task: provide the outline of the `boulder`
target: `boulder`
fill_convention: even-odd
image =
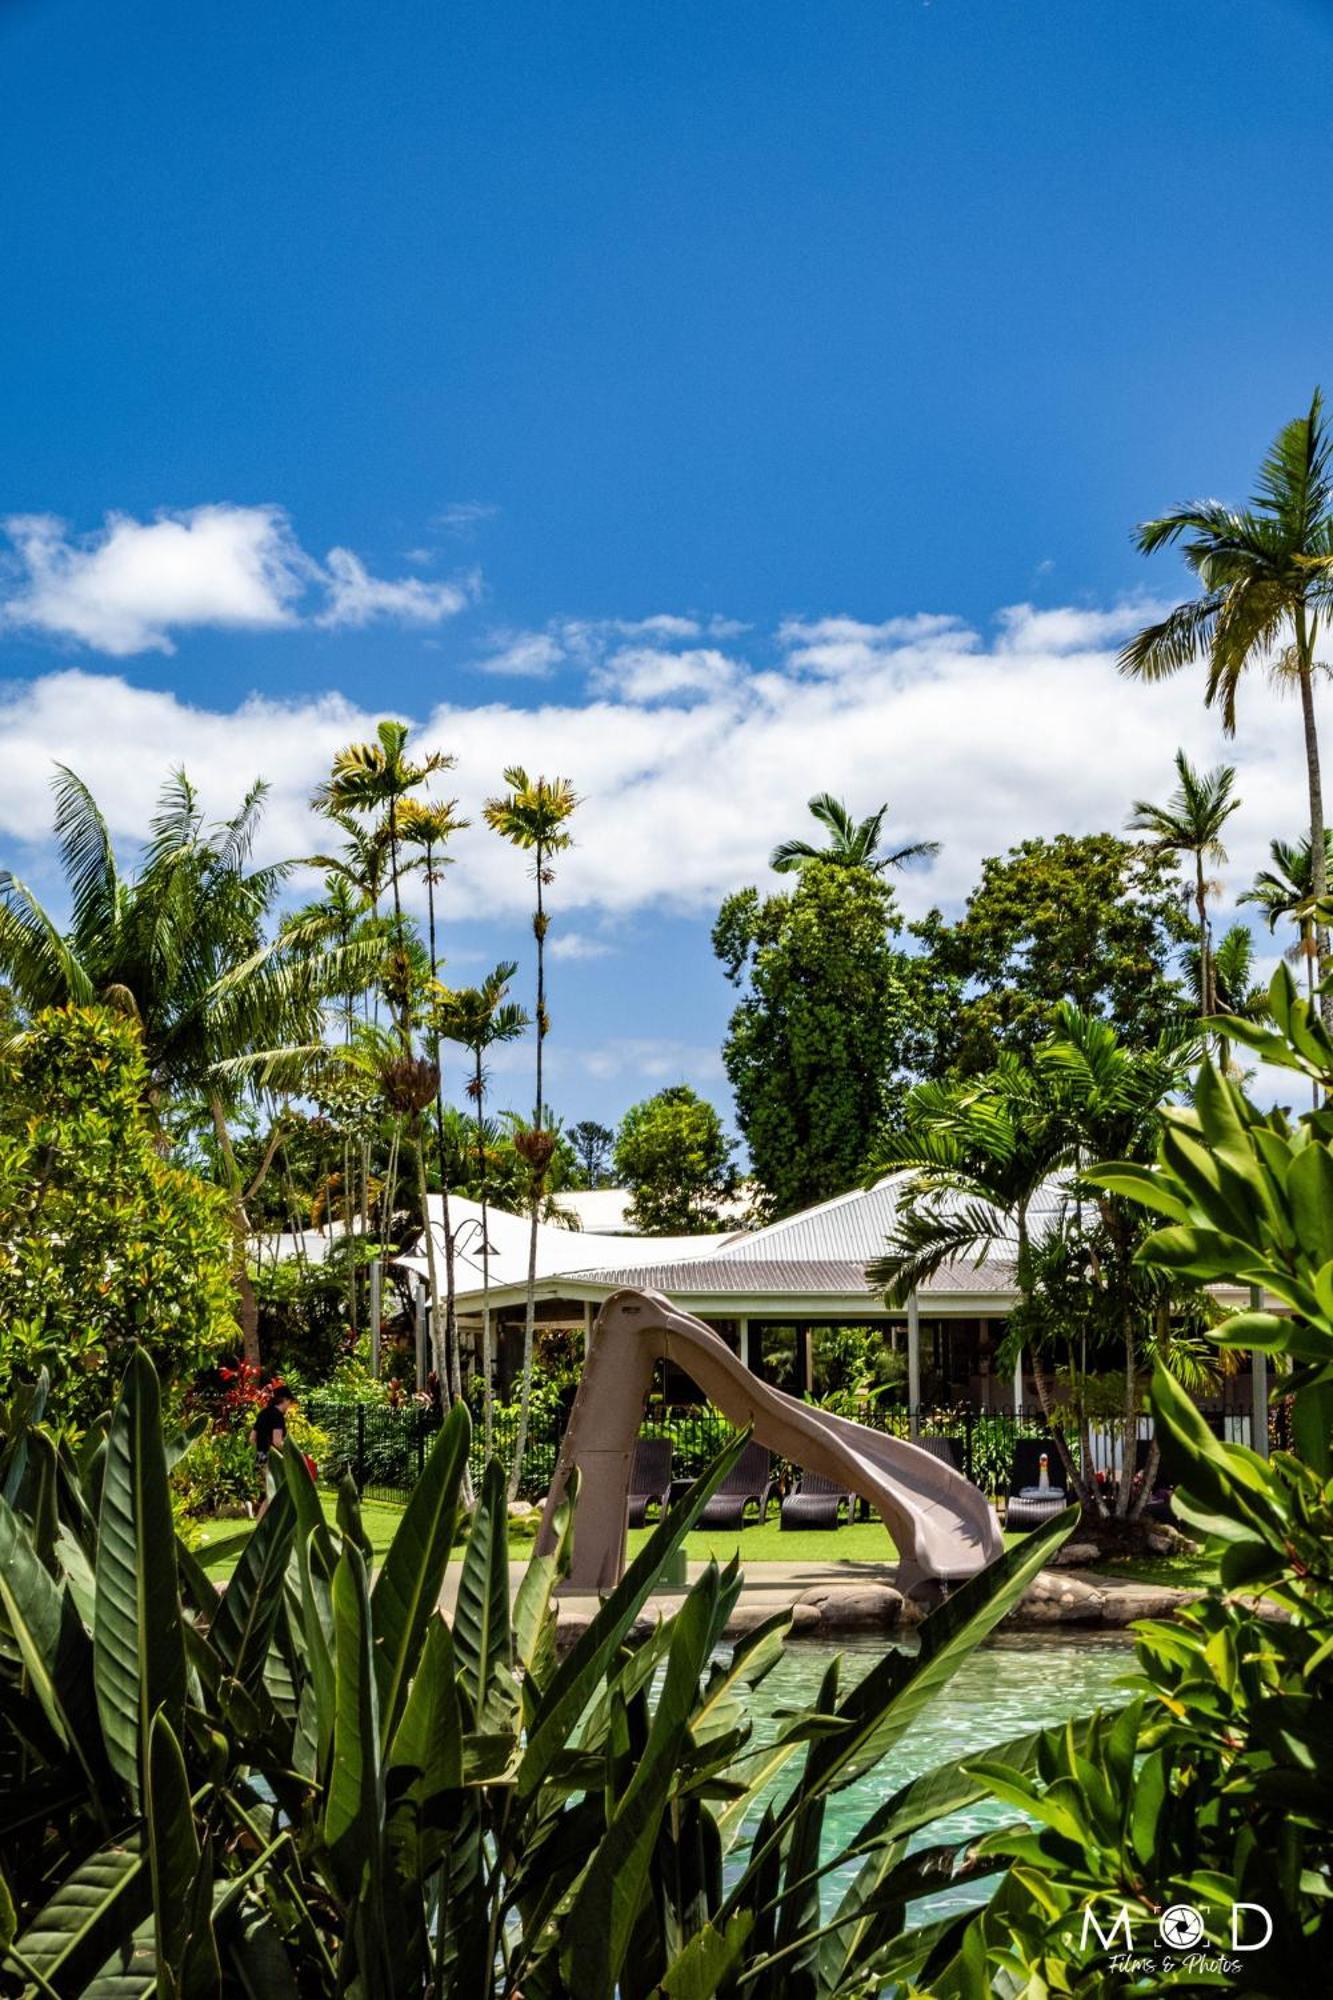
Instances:
[[[1127,1582],[1105,1590],[1104,1598],[1103,1622],[1109,1626],[1124,1627],[1140,1619],[1162,1619],[1172,1617],[1183,1605],[1196,1599],[1200,1593],[1167,1586]]]
[[[1049,1561],[1052,1568],[1077,1568],[1094,1567],[1100,1553],[1097,1544],[1090,1542],[1072,1541],[1065,1544]]]
[[[537,1508],[530,1502],[520,1499],[512,1499],[507,1502],[507,1515],[512,1520],[525,1520],[533,1518],[537,1513]]]
[[[902,1623],[904,1600],[902,1593],[887,1584],[869,1581],[851,1583],[820,1583],[803,1592],[795,1605],[798,1611],[803,1607],[813,1608],[817,1615],[819,1628],[828,1631],[868,1629],[891,1629]]]
[[[1004,1623],[1018,1625],[1097,1624],[1103,1621],[1106,1594],[1080,1578],[1047,1569],[1040,1572]]]

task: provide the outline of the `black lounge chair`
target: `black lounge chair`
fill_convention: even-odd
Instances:
[[[962,1472],[964,1468],[962,1451],[956,1439],[943,1435],[920,1435],[913,1442],[921,1449],[929,1453],[957,1472]]]
[[[746,1510],[752,1503],[758,1510],[759,1525],[764,1523],[770,1498],[774,1490],[768,1448],[753,1442],[746,1446],[736,1464],[704,1507],[698,1521],[700,1527],[741,1528],[745,1523]]]
[[[636,1441],[631,1470],[628,1503],[628,1524],[632,1529],[645,1525],[649,1504],[656,1502],[660,1514],[666,1511],[671,1492],[673,1447],[669,1438],[641,1438]]]
[[[1050,1438],[1022,1438],[1016,1442],[1011,1469],[1005,1517],[1006,1531],[1029,1530],[1039,1525],[1067,1503],[1065,1470],[1054,1441]],[[1037,1488],[1040,1475],[1040,1458],[1045,1453],[1050,1490],[1049,1498],[1023,1497],[1023,1488]]]
[[[779,1525],[782,1530],[816,1529],[830,1530],[838,1528],[841,1509],[846,1506],[848,1521],[852,1517],[853,1499],[849,1490],[835,1481],[818,1474],[803,1472],[797,1489],[781,1499]]]

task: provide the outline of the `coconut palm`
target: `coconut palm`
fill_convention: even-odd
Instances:
[[[257,782],[231,819],[209,826],[184,771],[172,772],[162,790],[138,871],[120,866],[103,816],[84,782],[61,765],[55,775],[55,833],[71,909],[64,931],[28,886],[7,871],[0,872],[0,968],[25,1008],[103,1003],[131,1015],[139,1028],[156,1101],[197,1099],[207,1110],[233,1212],[242,1325],[248,1359],[258,1360],[257,1305],[246,1267],[247,1209],[272,1166],[283,1129],[277,1117],[254,1174],[242,1174],[229,1128],[248,1089],[257,1087],[282,1095],[303,1089],[325,1058],[324,1021],[326,1004],[371,975],[378,948],[357,940],[331,945],[315,921],[289,923],[269,935],[272,906],[294,863],[248,867],[267,788]]]
[[[910,842],[883,854],[878,850],[888,803],[861,821],[854,820],[844,802],[825,792],[809,799],[808,810],[831,837],[822,848],[802,839],[791,839],[779,844],[770,855],[770,866],[778,873],[798,872],[814,860],[841,866],[867,869],[878,874],[937,856],[941,845],[935,841]]]
[[[474,1134],[478,1198],[481,1207],[482,1315],[483,1338],[482,1363],[485,1457],[490,1460],[493,1430],[493,1360],[489,1303],[489,1272],[487,1140],[488,1132],[484,1105],[486,1080],[485,1057],[490,1049],[519,1039],[530,1025],[526,1011],[506,997],[517,969],[515,962],[501,962],[478,987],[442,991],[432,1011],[433,1028],[440,1038],[462,1044],[472,1056],[472,1072],[465,1089],[474,1109]]]
[[[512,766],[503,773],[507,792],[484,803],[486,824],[521,851],[531,855],[535,892],[533,930],[536,948],[536,1056],[534,1126],[522,1136],[521,1150],[530,1170],[530,1244],[525,1310],[524,1343],[519,1422],[511,1478],[511,1491],[516,1492],[525,1448],[530,1398],[536,1302],[536,1265],[539,1217],[554,1139],[543,1127],[543,1051],[549,1027],[545,983],[545,941],[549,924],[543,894],[554,878],[550,858],[573,844],[568,824],[579,802],[571,783],[565,779],[530,778],[524,767]]]
[[[1194,770],[1182,749],[1176,750],[1175,765],[1179,781],[1177,789],[1164,806],[1137,800],[1127,822],[1129,829],[1149,836],[1147,844],[1158,853],[1191,857],[1194,865],[1196,910],[1199,936],[1199,990],[1201,1014],[1208,1016],[1217,1012],[1207,900],[1211,886],[1205,866],[1225,863],[1227,857],[1222,835],[1226,822],[1242,803],[1234,794],[1235,768],[1224,765],[1205,773]]]
[[[1246,669],[1265,663],[1296,683],[1301,700],[1313,859],[1312,889],[1317,902],[1328,894],[1329,870],[1322,835],[1325,824],[1314,691],[1320,627],[1333,593],[1333,441],[1317,389],[1307,413],[1283,426],[1261,467],[1256,492],[1247,508],[1238,509],[1210,500],[1183,507],[1140,525],[1134,538],[1143,554],[1178,545],[1201,584],[1201,593],[1139,631],[1119,656],[1122,671],[1137,678],[1160,681],[1201,656],[1207,664],[1206,703],[1220,707],[1227,734],[1235,734],[1237,694]],[[1320,922],[1315,935],[1321,971],[1327,971],[1327,932]],[[1333,1026],[1333,993],[1324,993],[1325,1022]]]

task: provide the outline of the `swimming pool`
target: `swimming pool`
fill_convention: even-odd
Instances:
[[[826,1856],[848,1841],[876,1807],[906,1782],[942,1765],[955,1763],[1008,1739],[1127,1699],[1125,1679],[1136,1665],[1132,1646],[1121,1633],[1067,1635],[1024,1632],[997,1636],[966,1659],[948,1685],[877,1768],[829,1799],[822,1844]],[[839,1685],[844,1693],[883,1655],[885,1640],[849,1638],[840,1644],[814,1640],[792,1642],[779,1664],[755,1692],[753,1711],[756,1743],[776,1734],[779,1711],[815,1704],[823,1674],[835,1652],[845,1659]],[[964,1839],[1013,1820],[1012,1809],[985,1800],[926,1829],[912,1845]],[[992,1879],[940,1891],[912,1912],[922,1920],[985,1901],[992,1891]],[[855,1864],[826,1877],[825,1906],[831,1908],[855,1871]],[[774,1789],[785,1794],[797,1765],[791,1764]]]

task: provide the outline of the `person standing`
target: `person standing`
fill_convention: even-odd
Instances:
[[[250,1441],[255,1448],[260,1489],[260,1500],[255,1519],[261,1518],[271,1498],[271,1486],[268,1474],[269,1453],[274,1449],[282,1449],[286,1442],[288,1416],[298,1405],[292,1390],[279,1383],[272,1391],[266,1404],[260,1409],[250,1433]]]

